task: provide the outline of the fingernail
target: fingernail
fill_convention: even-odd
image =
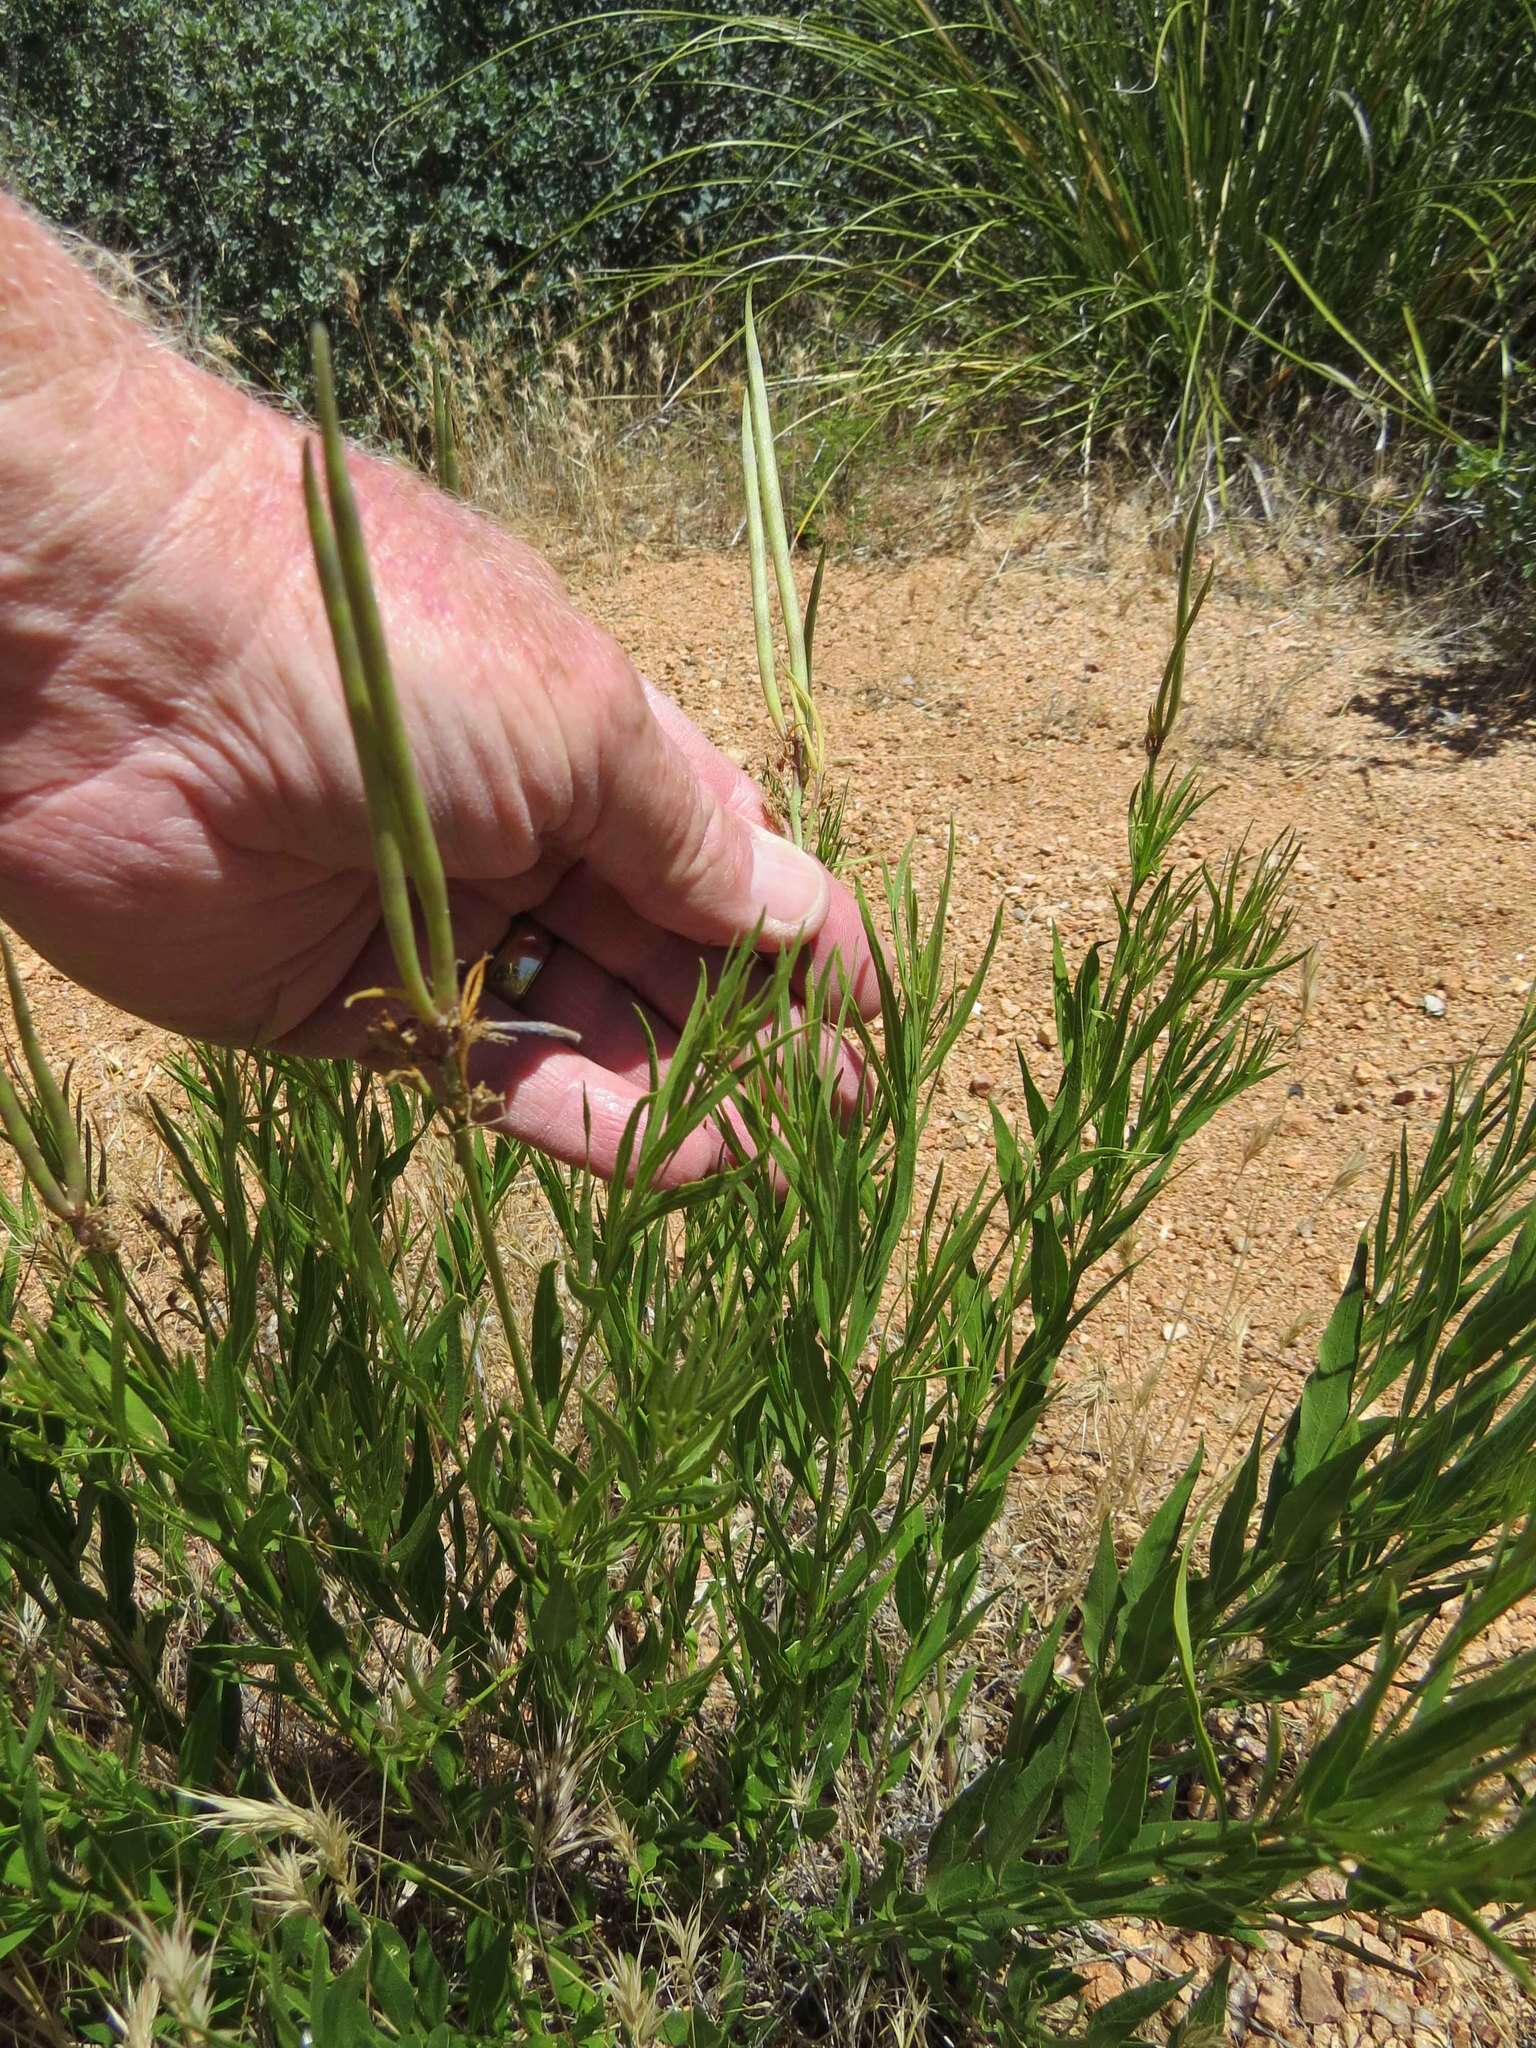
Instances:
[[[819,928],[829,904],[828,878],[820,863],[784,838],[754,826],[751,883],[754,901],[761,915],[764,937],[784,942]]]

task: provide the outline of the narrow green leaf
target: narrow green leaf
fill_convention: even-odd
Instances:
[[[24,985],[7,934],[0,928],[0,952],[15,1026],[43,1115],[52,1131],[55,1149],[63,1168],[64,1210],[84,1211],[88,1193],[84,1160],[73,1117],[39,1042]]]
[[[1212,1976],[1202,1988],[1187,2013],[1169,2036],[1168,2048],[1224,2048],[1227,2040],[1227,2017],[1231,1963],[1225,1956]]]
[[[1255,1428],[1250,1447],[1229,1488],[1216,1519],[1210,1549],[1209,1575],[1212,1604],[1218,1609],[1237,1582],[1245,1552],[1249,1526],[1257,1498],[1264,1433],[1262,1418]]]
[[[565,1319],[559,1296],[557,1262],[551,1259],[542,1266],[536,1288],[530,1343],[530,1364],[535,1392],[542,1404],[547,1424],[558,1401],[565,1370],[564,1338]]]
[[[1163,2009],[1192,1978],[1192,1973],[1186,1973],[1175,1979],[1163,1979],[1132,1988],[1110,2000],[1093,2014],[1085,2040],[1085,2048],[1126,2048],[1134,2040],[1136,2028]]]
[[[42,1803],[40,1779],[35,1761],[27,1766],[19,1787],[17,1825],[28,1880],[34,1897],[45,1901],[53,1896],[53,1870]]]
[[[1172,1618],[1180,1677],[1188,1710],[1191,1729],[1206,1786],[1212,1797],[1223,1834],[1227,1823],[1226,1795],[1219,1762],[1205,1721],[1196,1668],[1190,1626],[1188,1600],[1189,1548],[1186,1544],[1180,1554],[1174,1590]]]
[[[824,542],[820,549],[809,595],[806,604],[804,624],[804,639],[808,675],[812,674],[814,636],[823,583],[827,552]]]
[[[1113,1762],[1109,1734],[1098,1698],[1096,1679],[1090,1674],[1078,1706],[1062,1791],[1062,1804],[1070,1864],[1081,1864],[1095,1843],[1103,1817],[1111,1781]]]
[[[1154,1713],[1145,1712],[1129,1742],[1122,1747],[1114,1768],[1105,1807],[1100,1839],[1101,1855],[1106,1862],[1133,1848],[1145,1819],[1155,1721]]]
[[[1170,1495],[1158,1508],[1136,1548],[1123,1576],[1123,1604],[1118,1661],[1128,1677],[1146,1683],[1167,1669],[1176,1657],[1172,1626],[1177,1569],[1175,1557],[1190,1497],[1203,1463],[1203,1442]]]
[[[1102,1674],[1114,1636],[1115,1618],[1120,1602],[1120,1577],[1111,1522],[1107,1515],[1101,1524],[1094,1563],[1081,1600],[1082,1634],[1084,1652],[1091,1670]]]

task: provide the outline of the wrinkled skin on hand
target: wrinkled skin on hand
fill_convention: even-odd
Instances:
[[[0,682],[9,715],[0,763],[0,913],[62,970],[109,1000],[164,1027],[223,1042],[327,1053],[357,1052],[366,1026],[348,995],[395,979],[382,931],[359,774],[312,562],[300,491],[301,427],[175,357],[113,309],[46,235],[0,198]],[[640,677],[613,640],[575,608],[544,561],[479,516],[391,465],[354,454],[352,472],[408,730],[450,881],[460,955],[491,951],[517,914],[532,913],[558,941],[525,1010],[580,1032],[580,1046],[530,1040],[485,1054],[509,1131],[558,1156],[610,1171],[619,1134],[648,1078],[645,1017],[664,1057],[695,993],[700,963],[761,923],[765,947],[801,941],[809,972],[837,969],[863,1008],[874,1007],[874,976],[854,900],[819,865],[771,832],[758,789]],[[718,1146],[699,1133],[672,1163],[677,1178],[708,1170]]]

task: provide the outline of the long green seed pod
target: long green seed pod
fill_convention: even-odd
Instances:
[[[460,495],[460,470],[447,383],[440,364],[434,355],[431,369],[433,420],[434,464],[438,483],[447,492],[455,496]]]
[[[309,445],[303,451],[303,484],[312,548],[363,782],[373,858],[379,886],[382,914],[401,984],[413,1009],[424,1018],[432,1017],[437,1009],[422,970],[400,841],[400,829],[392,790],[380,759],[372,705],[364,675],[333,529],[321,496]]]
[[[16,1031],[39,1102],[53,1136],[53,1146],[63,1164],[63,1205],[57,1212],[79,1218],[87,1211],[86,1158],[80,1149],[80,1134],[74,1125],[74,1118],[39,1043],[31,1005],[8,938],[0,931],[0,954],[6,970],[6,992],[10,997],[10,1012],[16,1021]],[[58,1188],[51,1174],[46,1179]],[[36,1191],[43,1194],[41,1181]]]
[[[1183,532],[1179,568],[1175,634],[1149,720],[1145,749],[1153,762],[1171,733],[1182,708],[1183,685],[1188,642],[1214,579],[1214,563],[1209,569],[1192,601],[1190,590],[1197,546],[1200,500],[1197,494]]]
[[[789,730],[777,681],[777,665],[768,588],[768,574],[761,491],[755,447],[750,395],[743,393],[741,440],[752,602],[757,658],[763,694],[776,729],[783,738]]]
[[[339,563],[373,715],[380,764],[392,792],[405,865],[419,903],[426,932],[432,993],[439,1015],[449,1015],[457,1006],[457,961],[444,868],[405,730],[350,480],[334,394],[327,337],[318,323],[312,334],[318,410],[321,425],[328,498]]]
[[[0,1119],[6,1135],[19,1157],[25,1174],[49,1211],[61,1220],[75,1220],[78,1214],[46,1163],[24,1109],[8,1076],[0,1068]]]
[[[765,376],[756,334],[749,288],[744,321],[753,448],[767,542],[773,564],[789,658],[791,699],[808,774],[817,774],[822,766],[823,740],[820,718],[811,695],[803,620],[792,565],[787,524],[776,460]]]

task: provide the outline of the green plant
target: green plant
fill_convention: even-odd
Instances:
[[[327,493],[309,472],[311,526],[368,794],[402,989],[378,1001],[398,1079],[226,1050],[187,1053],[152,1112],[167,1188],[138,1210],[158,1254],[124,1251],[88,1118],[46,1068],[18,975],[8,977],[23,1061],[0,1104],[26,1176],[0,1199],[0,1527],[7,1685],[0,1701],[0,1977],[16,2039],[457,2043],[769,2040],[781,2036],[787,1985],[810,1980],[913,2035],[926,2015],[985,2039],[1130,2043],[1181,1987],[1159,1980],[1085,2016],[1063,1936],[1117,1914],[1246,1938],[1336,1912],[1304,1880],[1335,1871],[1346,1903],[1391,1917],[1439,1906],[1522,1970],[1516,1918],[1536,1901],[1530,1806],[1536,1657],[1477,1668],[1487,1627],[1536,1586],[1528,1475],[1536,1440],[1536,1107],[1526,1093],[1536,1014],[1482,1077],[1458,1080],[1422,1161],[1403,1152],[1298,1406],[1211,1491],[1196,1459],[1125,1557],[1107,1527],[1080,1601],[1008,1617],[990,1549],[1067,1340],[1124,1277],[1120,1249],[1198,1131],[1277,1060],[1263,993],[1288,961],[1287,846],[1192,868],[1176,852],[1201,790],[1166,762],[1199,603],[1188,536],[1173,649],[1150,712],[1114,945],[1053,969],[1061,1074],[1053,1087],[1020,1055],[1028,1128],[994,1117],[994,1154],[973,1186],[920,1188],[919,1155],[937,1081],[983,983],[985,958],[957,985],[944,963],[945,891],[925,914],[904,863],[886,878],[878,1026],[740,951],[696,1006],[610,1189],[485,1137],[458,1061],[476,1012],[454,969],[339,452],[320,351]],[[680,1136],[729,1105],[745,1143],[714,1181],[661,1189],[655,1168]],[[855,1037],[868,1071],[866,1111],[850,1128],[819,1050],[831,1027]],[[1323,1678],[1368,1664],[1310,1747],[1295,1744],[1286,1711]],[[765,407],[748,434],[768,558],[786,548]],[[1007,1696],[981,1764],[962,1769],[959,1736],[982,1673]],[[555,1253],[524,1276],[508,1240],[512,1212],[535,1198]],[[1236,1715],[1269,1731],[1258,1784],[1229,1781]],[[1192,2048],[1222,2024],[1224,1968],[1170,2037]],[[827,844],[817,785],[804,782],[801,827]]]
[[[0,172],[52,218],[138,258],[175,285],[187,316],[231,341],[257,375],[299,395],[307,388],[309,323],[357,321],[365,336],[345,395],[351,408],[376,414],[396,438],[418,439],[413,326],[451,315],[466,334],[494,335],[501,352],[538,341],[529,309],[560,307],[571,292],[571,270],[645,259],[699,231],[719,203],[706,189],[617,221],[592,219],[615,180],[682,143],[705,147],[722,134],[711,69],[685,59],[651,91],[635,92],[634,80],[669,41],[665,23],[600,18],[554,0],[425,3],[421,0],[217,0],[197,6],[138,0],[14,0],[0,26]],[[762,94],[757,119],[771,127],[778,96]],[[772,69],[759,53],[744,53],[749,74]]]
[[[1529,173],[1536,90],[1529,0],[1441,0],[1405,9],[1385,0],[1193,0],[986,0],[960,11],[913,0],[862,0],[855,8],[747,18],[706,10],[679,12],[694,33],[681,49],[717,60],[721,88],[743,104],[736,221],[696,256],[637,267],[639,287],[710,288],[768,270],[778,300],[829,295],[870,352],[862,365],[829,369],[827,385],[911,418],[1014,419],[1085,458],[1132,435],[1183,492],[1211,475],[1223,493],[1250,478],[1274,429],[1303,430],[1317,400],[1347,394],[1357,453],[1381,438],[1400,414],[1433,450],[1443,438],[1501,443],[1510,392],[1529,371],[1536,194]],[[735,86],[744,44],[793,53],[814,72],[794,125],[750,133],[751,86]],[[720,165],[683,144],[663,164],[642,166],[617,203],[679,195]]]
[[[1528,586],[1536,576],[1536,453],[1529,443],[1508,443],[1499,447],[1468,445],[1457,450],[1445,480],[1445,494],[1451,505],[1472,521],[1486,541],[1488,557],[1503,563],[1505,570]]]

